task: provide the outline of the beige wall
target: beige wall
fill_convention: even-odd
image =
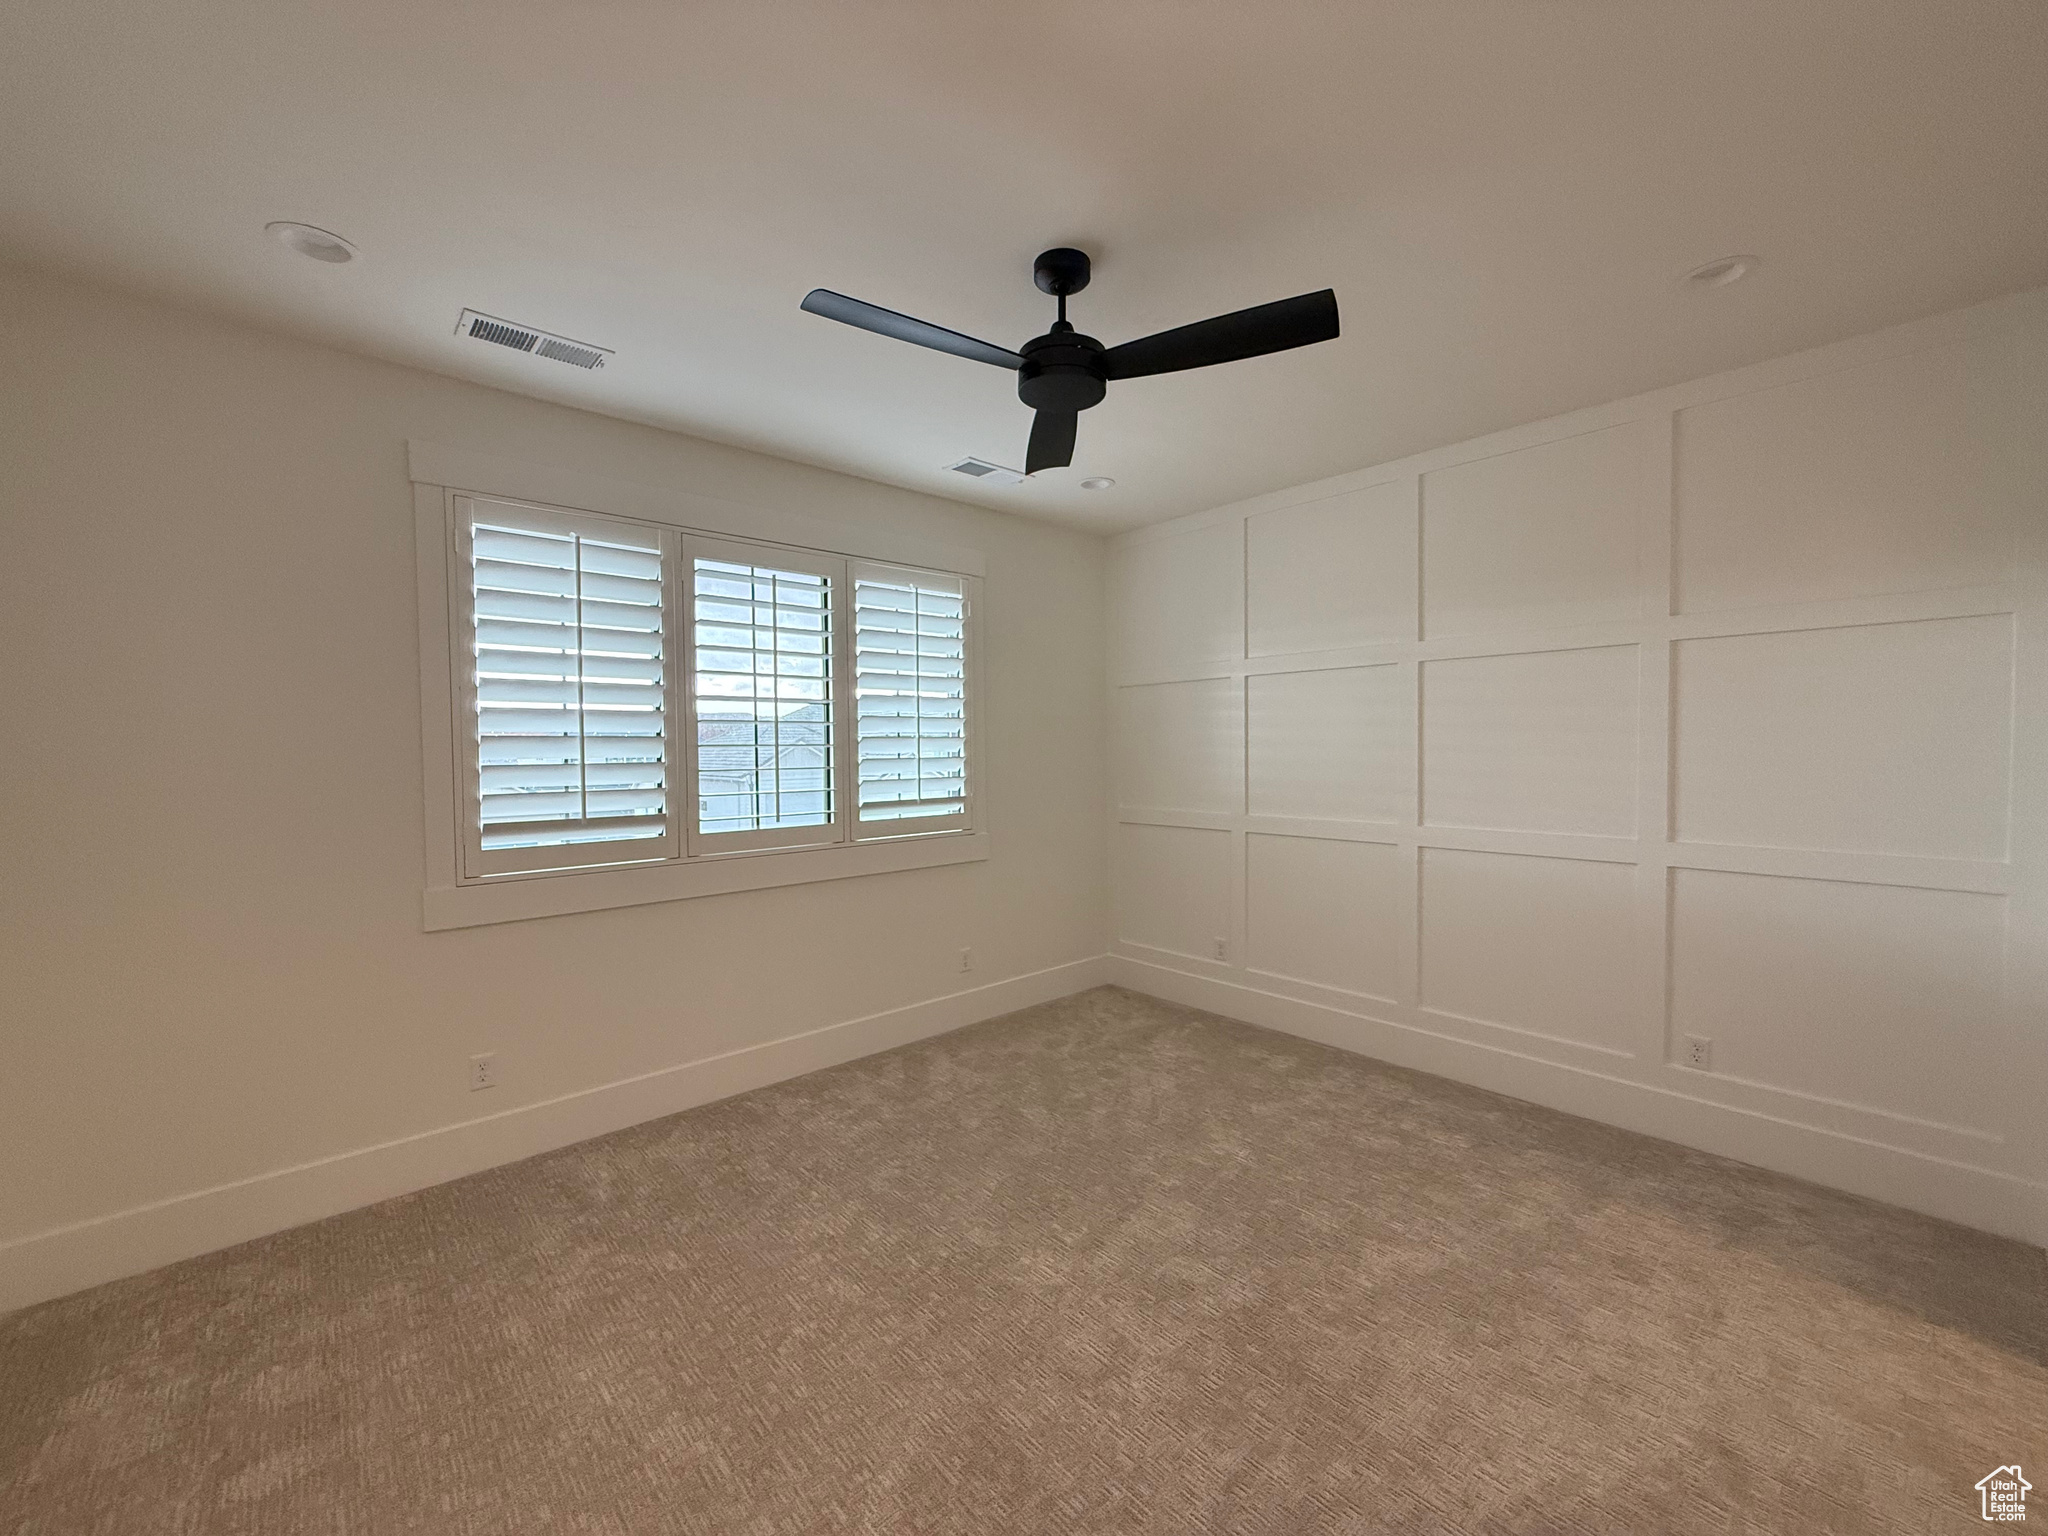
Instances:
[[[1101,702],[1103,544],[1094,538],[336,352],[20,270],[0,270],[0,476],[4,867],[0,905],[0,1302],[96,1279],[650,1113],[708,1091],[636,1092],[593,1119],[553,1109],[523,1133],[496,1127],[458,1153],[402,1138],[1096,956],[1105,927]],[[404,446],[411,437],[982,549],[989,564],[983,604],[987,862],[432,934],[421,931],[422,821],[412,497]],[[1086,967],[909,1014],[847,1040],[842,1054],[1086,983]],[[36,1235],[398,1139],[374,1171],[343,1164],[50,1239]],[[503,1084],[487,1095],[466,1090],[467,1057],[495,1050]],[[721,1084],[817,1065],[815,1052],[777,1055]]]
[[[1122,536],[1112,552],[1113,715],[1119,739],[1112,834],[1118,975],[1131,985],[1995,1229],[2048,1241],[2048,985],[2048,293],[2035,293]]]

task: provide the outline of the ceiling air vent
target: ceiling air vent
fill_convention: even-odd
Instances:
[[[1019,471],[976,458],[968,457],[944,466],[948,470],[986,481],[991,484],[1014,485],[1021,484],[1024,477]]]
[[[602,367],[614,352],[464,309],[458,323],[457,334],[591,370]]]

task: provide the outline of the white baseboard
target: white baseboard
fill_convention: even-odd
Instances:
[[[0,1313],[195,1256],[948,1031],[1108,981],[1108,956],[1096,956],[662,1070],[27,1236],[0,1246]]]
[[[2048,1246],[2048,1186],[2020,1177],[1534,1057],[1513,1051],[1405,1027],[1392,1022],[1133,957],[1109,956],[1108,980],[1135,991],[1451,1079],[2040,1246]]]

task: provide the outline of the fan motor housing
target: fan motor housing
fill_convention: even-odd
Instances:
[[[1024,344],[1019,350],[1026,361],[1019,370],[1018,397],[1033,409],[1075,413],[1099,403],[1106,395],[1106,375],[1100,359],[1105,349],[1099,340],[1056,325],[1054,331]]]

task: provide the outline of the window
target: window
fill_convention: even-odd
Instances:
[[[449,650],[460,827],[458,885],[659,865],[706,866],[744,855],[859,854],[862,849],[972,831],[973,781],[970,764],[971,577],[485,496],[450,493]]]

